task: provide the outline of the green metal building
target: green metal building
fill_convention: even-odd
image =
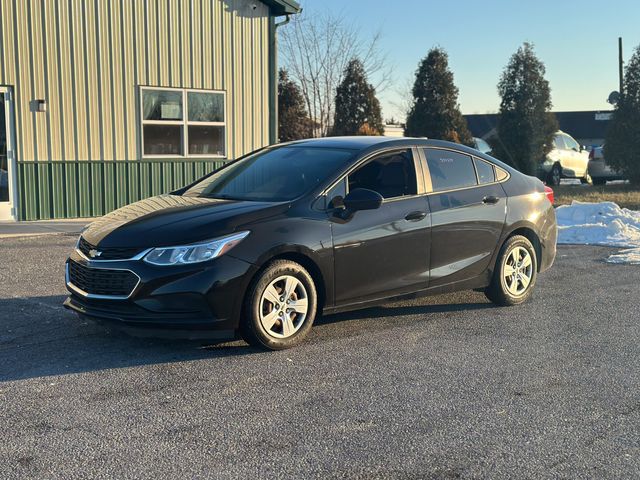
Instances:
[[[99,216],[128,203],[180,187],[219,166],[223,162],[275,141],[277,137],[276,33],[279,17],[297,13],[300,9],[294,0],[0,0],[0,219],[26,220]]]

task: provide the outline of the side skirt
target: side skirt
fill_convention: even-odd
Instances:
[[[482,290],[490,284],[490,276],[485,273],[471,279],[466,280],[424,289],[411,293],[387,297],[381,297],[377,299],[331,307],[324,307],[323,314],[332,314],[366,308],[386,303],[419,298],[435,295],[460,291],[471,290]]]

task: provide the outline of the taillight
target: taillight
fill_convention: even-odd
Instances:
[[[544,189],[546,197],[548,198],[552,205],[554,202],[554,193],[551,187],[545,186]]]
[[[595,148],[594,149],[593,147],[589,153],[589,157],[588,155],[589,160],[593,160],[595,156]]]

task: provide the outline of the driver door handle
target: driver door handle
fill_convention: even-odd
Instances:
[[[427,212],[423,211],[413,211],[405,216],[405,220],[410,221],[419,221],[423,219],[427,216]]]

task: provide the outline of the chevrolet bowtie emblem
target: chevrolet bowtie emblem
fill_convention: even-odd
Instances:
[[[91,258],[95,258],[101,256],[102,252],[95,249],[90,249],[88,253]]]

